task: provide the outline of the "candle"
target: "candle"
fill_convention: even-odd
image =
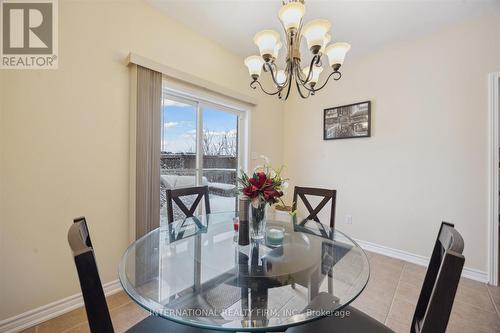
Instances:
[[[234,219],[233,217],[233,228],[235,232],[238,232],[239,226],[239,220],[236,216]]]
[[[267,239],[268,244],[272,246],[277,246],[282,245],[284,236],[284,230],[283,228],[275,227],[269,227],[266,233]]]

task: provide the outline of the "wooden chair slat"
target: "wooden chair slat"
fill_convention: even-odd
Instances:
[[[204,198],[205,208],[205,213],[210,214],[211,212],[209,198],[208,186],[198,186],[194,187],[191,187],[175,189],[166,189],[167,209],[167,220],[169,224],[174,222],[173,207],[174,209],[173,202],[175,203],[186,217],[193,217],[202,199]],[[192,204],[189,208],[182,202],[181,197],[190,196],[194,195],[198,195],[197,196]]]
[[[294,190],[293,202],[292,209],[294,212],[297,208],[298,200],[299,197],[307,209],[309,215],[305,220],[313,220],[320,223],[318,215],[325,206],[331,199],[331,205],[330,220],[329,222],[330,228],[334,228],[335,224],[336,191],[336,190],[317,188],[306,187],[302,187],[296,186]],[[307,195],[312,196],[316,196],[323,197],[322,201],[321,201],[314,209],[306,196]]]

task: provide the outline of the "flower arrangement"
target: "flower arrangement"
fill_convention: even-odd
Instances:
[[[280,202],[282,202],[281,198],[284,194],[283,191],[288,187],[287,180],[281,176],[284,166],[282,166],[278,169],[274,169],[269,163],[268,158],[264,157],[266,163],[263,165],[255,168],[251,177],[242,171],[241,176],[237,179],[240,186],[239,191],[251,200],[253,206],[255,207],[263,203],[266,203],[270,205]]]
[[[238,179],[239,187],[239,192],[250,199],[251,203],[249,211],[250,227],[250,237],[255,240],[263,239],[264,235],[266,223],[266,215],[267,207],[278,202],[283,203],[281,198],[284,194],[283,192],[287,185],[286,179],[281,176],[283,165],[277,170],[270,166],[268,159],[262,156],[266,162],[263,166],[259,166],[254,169],[251,177],[243,171]]]

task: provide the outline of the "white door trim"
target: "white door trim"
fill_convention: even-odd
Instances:
[[[498,285],[498,250],[499,206],[499,195],[500,191],[499,180],[499,145],[499,104],[500,72],[489,73],[488,79],[489,93],[488,92],[489,118],[489,182],[489,197],[488,214],[489,218],[488,237],[489,248],[488,263],[489,284],[494,285]]]

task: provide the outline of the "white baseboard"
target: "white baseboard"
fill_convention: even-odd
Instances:
[[[68,297],[45,305],[37,308],[4,320],[0,322],[0,332],[5,333],[17,332],[33,326],[66,313],[82,306],[83,306],[83,298],[81,293],[79,293]],[[102,285],[106,296],[116,293],[122,290],[119,280],[116,280]]]
[[[354,240],[365,250],[390,257],[402,260],[415,264],[427,267],[429,261],[428,257],[423,256],[400,250],[396,249],[361,240]],[[464,267],[462,272],[462,276],[470,279],[484,283],[489,283],[489,277],[488,272],[481,271],[473,268]]]

